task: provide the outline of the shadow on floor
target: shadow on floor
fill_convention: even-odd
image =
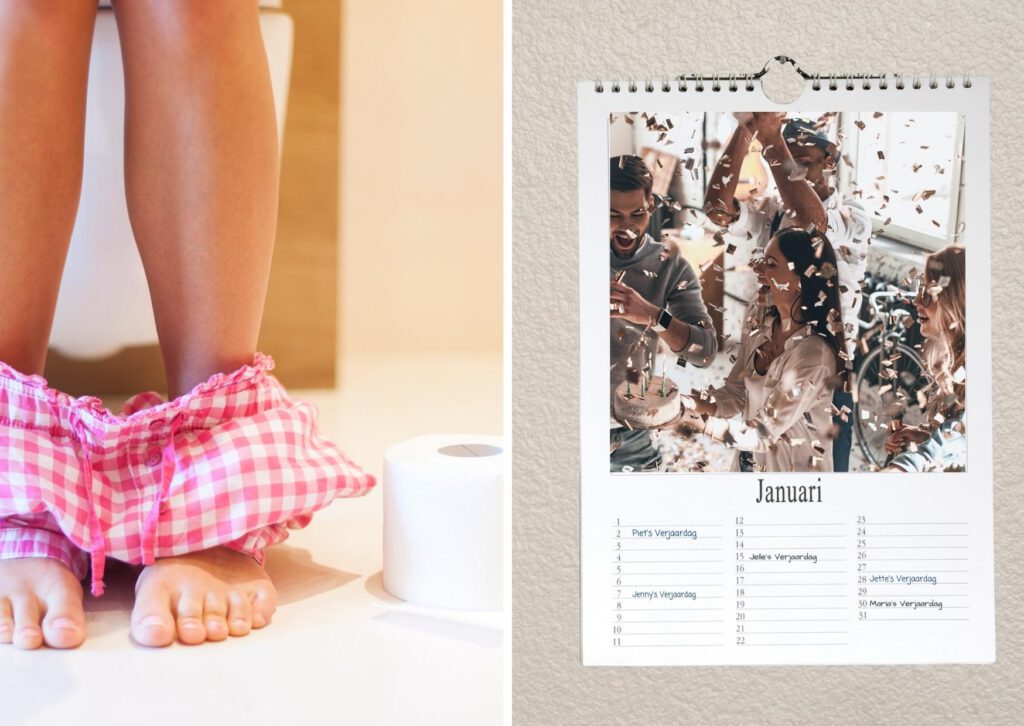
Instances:
[[[386,607],[387,611],[375,616],[374,620],[404,629],[412,630],[489,649],[496,649],[501,647],[503,640],[503,632],[500,626],[490,625],[483,625],[478,622],[470,622],[463,619],[483,616],[492,618],[497,617],[498,613],[478,613],[437,608],[417,607],[390,595],[383,587],[382,571],[368,577],[365,582],[366,591],[380,604]]]
[[[296,602],[343,586],[360,577],[360,575],[328,567],[314,562],[310,550],[281,544],[268,549],[266,555],[265,568],[278,591],[280,605]]]

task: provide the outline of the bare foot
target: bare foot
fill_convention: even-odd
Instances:
[[[83,608],[83,588],[68,568],[58,560],[42,557],[0,560],[0,644],[10,644],[23,649],[35,649],[44,644],[56,648],[73,648],[81,645],[85,638],[85,620]]]
[[[219,641],[231,636],[246,636],[252,628],[261,628],[268,624],[276,608],[277,592],[263,568],[247,555],[222,547],[159,560],[143,569],[136,584],[136,600],[131,617],[131,635],[139,644],[150,646],[167,646],[177,637],[182,643],[197,644],[207,641]]]

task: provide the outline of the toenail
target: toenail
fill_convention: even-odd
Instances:
[[[249,623],[246,619],[238,618],[233,621],[233,624],[237,627],[246,627]]]
[[[198,621],[189,621],[181,622],[181,626],[185,628],[192,628],[197,629],[201,628],[201,625]]]
[[[78,625],[71,619],[67,617],[60,617],[52,620],[52,626],[56,629],[60,629],[79,630]]]
[[[166,621],[160,616],[152,615],[146,617],[140,622],[140,626],[145,628],[154,627],[161,627],[166,625]]]

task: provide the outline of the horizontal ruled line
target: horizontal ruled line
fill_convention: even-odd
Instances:
[[[848,631],[842,630],[779,630],[775,631],[765,630],[751,630],[743,632],[743,635],[846,635]]]
[[[722,623],[722,619],[704,620],[693,620],[689,619],[679,620],[663,620],[653,619],[651,620],[642,620],[634,621],[630,620],[612,621],[612,625],[627,624],[667,623]]]
[[[936,549],[969,549],[969,546],[942,546],[925,545],[921,546],[871,546],[859,548],[857,549],[929,549],[927,550]],[[825,549],[823,548],[814,548],[817,549]]]
[[[741,585],[741,587],[751,586],[749,587],[760,586],[847,586],[851,584],[843,581],[838,583],[752,583]]]
[[[763,611],[768,610],[836,610],[834,609],[842,610],[846,610],[850,608],[846,606],[837,607],[835,606],[829,606],[825,607],[816,608],[812,607],[763,607],[745,608],[745,610],[759,610]]]
[[[722,574],[721,569],[717,572],[611,572],[615,575],[629,575],[668,574],[706,574],[710,576],[714,574]]]
[[[611,550],[614,552],[632,552],[651,551],[655,552],[672,551],[722,551],[723,547],[707,548],[691,548],[633,548],[616,550],[616,549]]]
[[[789,539],[794,538],[842,538],[846,536],[842,534],[830,534],[826,535],[746,535],[734,538],[738,540],[743,539],[766,538],[785,538]]]
[[[792,526],[796,527],[805,526],[846,526],[846,523],[804,523],[800,522],[782,523],[749,523],[745,522],[741,524],[735,524],[734,526],[738,528],[744,528],[752,526]]]
[[[666,612],[687,612],[710,611],[721,611],[725,608],[640,608],[627,608],[623,608],[613,609],[614,612],[641,612],[645,611]]]
[[[722,630],[715,630],[713,631],[702,631],[698,633],[632,633],[634,632],[626,633],[617,633],[616,635],[628,636],[632,637],[638,635],[642,636],[651,635],[722,635]]]
[[[721,564],[723,560],[611,560],[611,564]],[[624,550],[616,550],[616,552],[621,552]]]
[[[871,560],[877,562],[890,562],[894,561],[911,562],[940,561],[968,561],[970,558],[884,558],[876,557]]]
[[[818,570],[812,571],[798,571],[794,570],[776,571],[752,571],[748,569],[741,573],[736,573],[737,576],[752,575],[779,574],[843,574],[847,572],[846,570],[834,571],[822,571]]]
[[[877,537],[881,538],[902,537],[921,537],[925,538],[948,537],[966,537],[970,535],[966,534],[872,534],[870,535],[863,535],[862,537],[870,538]]]
[[[655,528],[660,529],[691,529],[703,527],[715,527],[720,528],[726,525],[718,524],[698,524],[676,525],[663,525],[641,524],[612,524],[610,528],[644,528],[651,529]]]
[[[808,598],[831,599],[844,598],[848,596],[844,595],[762,595],[750,594],[742,597],[741,599],[764,598]]]
[[[768,547],[756,546],[758,547],[744,548],[744,550],[791,550],[802,549],[825,550],[838,550],[851,549],[847,547],[835,547],[831,546],[807,548],[797,547]]]
[[[919,525],[930,526],[966,526],[970,523],[964,522],[925,522],[860,522],[855,524],[862,526],[894,526],[898,525],[903,526],[915,526]]]
[[[941,621],[969,621],[971,618],[920,618],[908,617],[906,618],[873,618],[857,621],[860,624],[876,622],[908,622],[915,623]]]
[[[824,622],[846,622],[847,618],[818,618],[796,619],[757,618],[743,620],[744,623],[759,622],[767,623],[784,622],[801,622],[805,623]]]
[[[636,645],[624,645],[612,646],[613,649],[622,648],[643,648],[666,647],[721,647],[722,643],[709,643],[707,644],[666,644]]]
[[[970,594],[953,594],[919,593],[906,593],[905,591],[900,593],[873,593],[871,597],[898,597],[902,595],[906,595],[917,598],[924,597],[930,597],[934,598],[945,597],[970,597]]]
[[[809,646],[844,646],[848,644],[844,643],[786,643],[782,644],[768,643],[747,643],[742,645],[738,645],[739,648],[754,647],[786,647]]]
[[[874,569],[870,570],[865,570],[860,574],[901,574],[907,571],[904,569]],[[943,574],[963,574],[972,570],[966,569],[929,569],[927,573],[932,574],[937,572]]]
[[[693,576],[701,576],[708,575],[712,581],[708,583],[692,583],[686,586],[720,586],[722,581],[721,577],[714,577],[722,573],[661,573],[657,572],[651,573],[633,573],[623,572],[621,573],[613,573],[609,576],[618,579],[629,577],[652,577],[669,578],[675,575],[684,575],[689,574]],[[641,584],[644,586],[654,586],[647,584]]]

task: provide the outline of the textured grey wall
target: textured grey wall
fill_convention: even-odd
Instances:
[[[514,567],[513,701],[515,724],[820,723],[1021,723],[1024,719],[1024,649],[1021,527],[1024,509],[1019,483],[1021,386],[1017,385],[1014,349],[1021,339],[1022,244],[1019,214],[1024,165],[1020,128],[1024,109],[1024,79],[1019,61],[1024,55],[1024,24],[1014,1],[976,3],[933,0],[841,3],[717,1],[713,2],[550,0],[513,0],[513,285]],[[664,78],[683,73],[720,74],[752,72],[778,54],[787,54],[810,73],[877,72],[989,76],[992,80],[992,219],[994,365],[997,664],[983,667],[582,668],[579,661],[577,271],[575,81],[600,78]]]

